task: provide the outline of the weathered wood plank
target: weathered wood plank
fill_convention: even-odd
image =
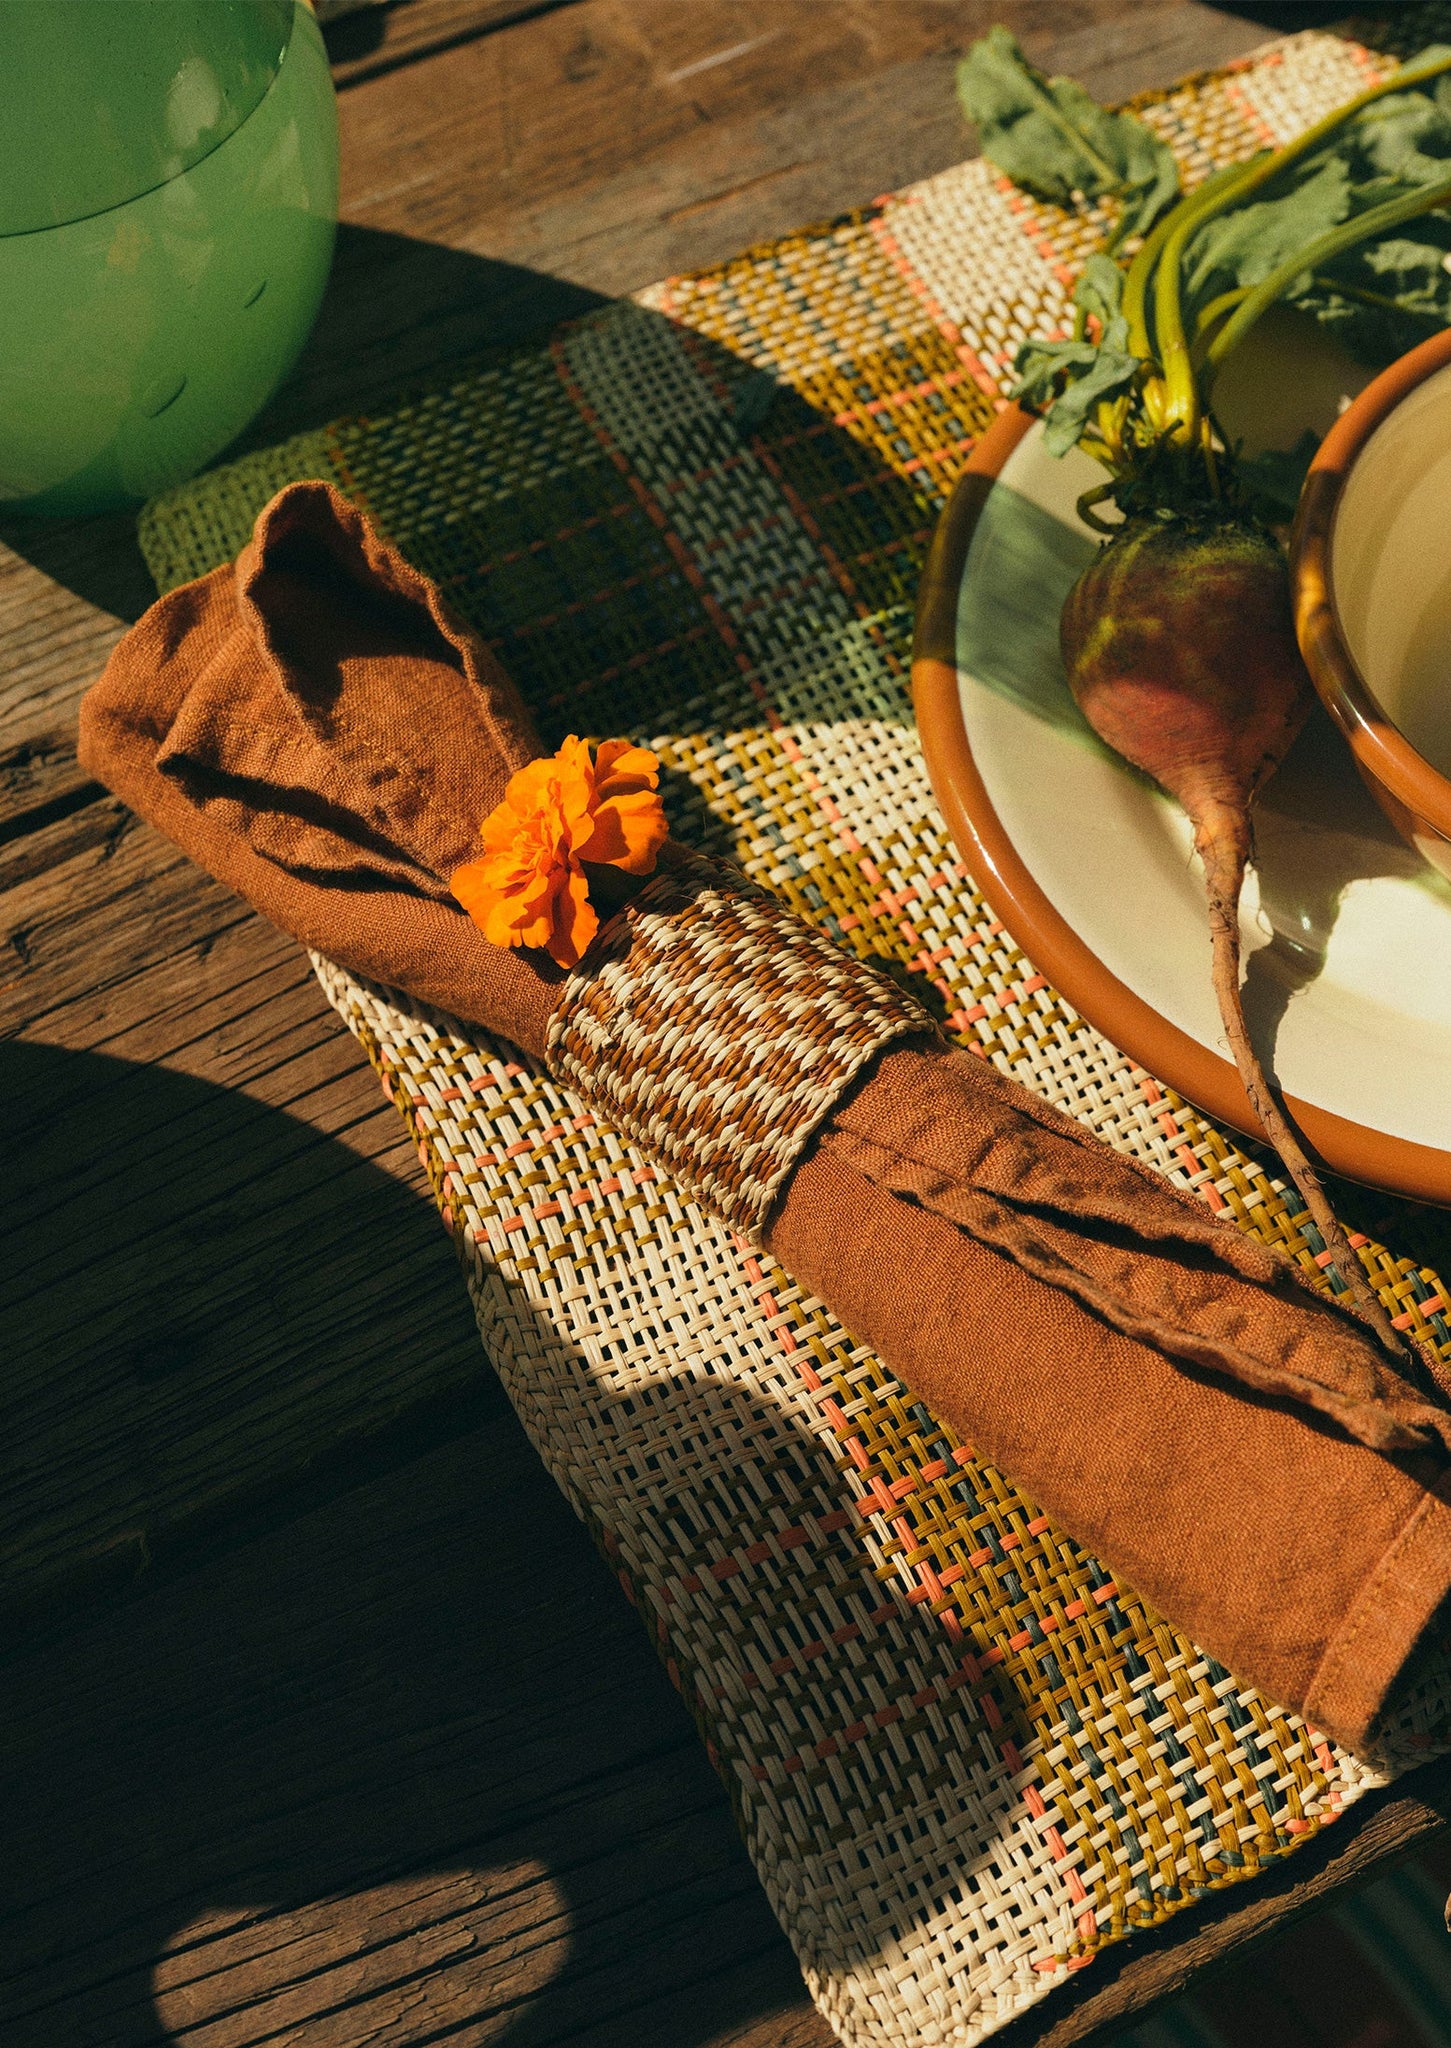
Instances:
[[[81,692],[100,672],[111,649],[129,622],[137,618],[156,595],[136,544],[134,518],[120,517],[60,523],[0,521],[0,639],[5,651],[0,674],[0,750],[45,740],[46,748],[73,743],[75,714]]]
[[[104,798],[105,791],[81,770],[77,761],[73,736],[67,731],[38,734],[0,752],[0,845],[33,834]]]
[[[335,85],[340,91],[515,22],[531,19],[560,7],[576,4],[576,0],[393,0],[391,5],[358,8],[325,23],[324,30]]]
[[[0,1604],[36,1604],[62,1583],[131,1570],[193,1522],[269,1488],[411,1411],[474,1385],[485,1367],[453,1259],[402,1127],[293,946],[134,823],[119,853],[92,846],[19,890],[26,965],[0,1002],[26,1000],[36,973],[65,999],[42,1006],[0,1050],[11,1140],[1,1204],[7,1256],[0,1293],[3,1429],[11,1471],[0,1508]],[[93,894],[63,927],[75,949],[54,962],[47,918],[23,919],[26,896],[50,890],[81,899]]]
[[[578,0],[575,5],[415,64],[342,99],[345,217],[357,226],[434,241],[604,292],[623,292],[680,269],[726,258],[742,245],[845,210],[962,159],[972,143],[955,105],[951,73],[960,50],[994,18],[1016,27],[1035,62],[1076,72],[1095,91],[1115,97],[1239,55],[1265,38],[1262,26],[1187,0],[1085,0],[1071,8],[1023,0],[1014,5],[864,0],[762,13],[747,0],[704,0],[639,7],[626,0]]]
[[[614,1582],[546,1479],[496,1386],[481,1391],[468,1432],[314,1510],[157,1578],[110,1614],[67,1625],[4,1660],[8,1853],[0,1877],[0,2031],[11,2048],[95,2048],[106,2042],[222,2048],[259,2040],[408,2045],[443,2034],[462,2043],[567,2041],[596,2048],[725,2043],[824,2048],[832,2036],[810,2008],[695,1734]]]

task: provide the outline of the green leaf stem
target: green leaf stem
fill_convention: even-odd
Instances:
[[[1421,188],[1356,217],[1297,250],[1250,291],[1215,336],[1206,353],[1206,362],[1211,375],[1262,314],[1302,276],[1312,276],[1316,269],[1360,243],[1374,240],[1398,225],[1451,201],[1451,174],[1434,186]]]
[[[1217,370],[1272,302],[1288,298],[1375,354],[1395,353],[1396,323],[1451,320],[1451,222],[1433,210],[1451,203],[1451,47],[1435,46],[1327,115],[1291,142],[1216,173],[1171,206],[1178,184],[1162,144],[1133,116],[1110,114],[1070,80],[1046,78],[1027,63],[1012,36],[999,27],[972,48],[958,72],[962,104],[980,126],[984,154],[1024,188],[1062,204],[1115,196],[1123,202],[1118,226],[1079,277],[1072,338],[1023,345],[1014,397],[1047,416],[1046,443],[1056,453],[1082,442],[1109,467],[1121,506],[1167,491],[1177,504],[1196,489],[1218,499],[1226,489],[1270,504],[1275,494],[1229,454],[1209,408]],[[1140,243],[1126,267],[1113,259],[1132,237]]]

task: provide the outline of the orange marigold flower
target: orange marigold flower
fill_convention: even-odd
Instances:
[[[603,741],[592,761],[587,743],[571,734],[554,756],[532,762],[512,776],[502,801],[480,827],[484,856],[453,871],[450,891],[493,945],[543,947],[561,967],[576,966],[598,930],[599,920],[589,900],[584,863],[609,864],[639,877],[651,873],[668,830],[657,787],[659,764],[655,754],[621,739]]]

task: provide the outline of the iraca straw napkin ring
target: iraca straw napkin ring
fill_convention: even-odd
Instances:
[[[752,1240],[758,1241],[773,1203],[812,1136],[865,1063],[891,1040],[936,1031],[927,1010],[887,978],[839,948],[734,868],[693,856],[652,879],[604,930],[580,968],[569,975],[548,1029],[547,1058],[554,1074],[606,1110],[615,1127],[665,1164],[675,1180]]]

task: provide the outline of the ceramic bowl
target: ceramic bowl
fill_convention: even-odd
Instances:
[[[1345,736],[1366,786],[1401,835],[1444,875],[1451,879],[1451,330],[1444,331],[1398,360],[1355,397],[1325,438],[1306,482],[1291,550],[1297,629],[1304,657],[1320,697]]]

